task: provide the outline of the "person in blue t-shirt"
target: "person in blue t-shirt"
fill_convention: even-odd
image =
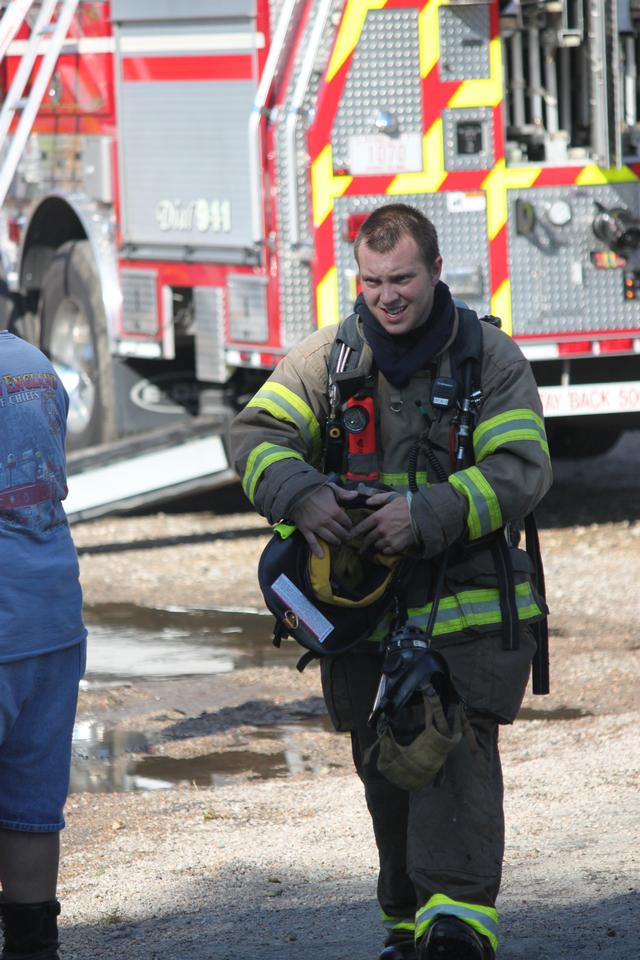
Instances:
[[[69,783],[72,735],[80,679],[85,671],[86,641],[77,556],[61,500],[67,495],[65,452],[66,419],[70,400],[53,366],[39,350],[8,332],[0,332],[0,673],[0,914],[4,931],[4,959],[9,960],[58,960],[57,887],[60,830],[64,827],[63,810]]]

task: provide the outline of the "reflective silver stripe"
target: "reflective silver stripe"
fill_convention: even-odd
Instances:
[[[243,491],[250,501],[254,503],[255,490],[259,479],[266,468],[279,460],[290,459],[303,460],[302,455],[288,448],[269,443],[263,443],[253,449],[248,459],[242,481]]]
[[[415,922],[413,917],[407,918],[394,917],[386,914],[381,910],[381,920],[385,928],[390,931],[402,930],[413,931],[415,928]]]
[[[514,442],[525,441],[538,443],[548,455],[549,451],[543,420],[533,411],[526,409],[517,409],[499,415],[479,425],[474,432],[473,438],[476,463],[480,462],[499,447],[505,444]]]
[[[416,925],[421,925],[426,922],[432,921],[436,916],[445,914],[450,916],[454,916],[467,921],[472,920],[478,923],[496,938],[498,931],[498,922],[494,920],[486,914],[470,907],[464,907],[459,905],[447,904],[446,906],[441,904],[426,908],[418,912],[416,916]]]
[[[436,893],[416,915],[416,938],[421,938],[430,925],[440,916],[455,916],[467,923],[480,934],[488,939],[495,952],[498,944],[498,916],[496,908],[453,900],[445,895]]]
[[[307,456],[315,463],[321,452],[321,437],[319,424],[311,408],[292,391],[280,384],[274,383],[268,383],[257,392],[246,406],[262,409],[278,420],[292,423],[298,430],[306,448]]]
[[[498,588],[493,588],[462,591],[458,594],[447,596],[440,601],[433,633],[436,637],[450,635],[477,627],[499,626],[502,621]],[[519,618],[523,622],[539,616],[542,612],[535,600],[530,582],[526,581],[516,584],[516,601]],[[410,608],[408,612],[408,621],[422,629],[427,625],[431,608],[430,603],[423,606]],[[388,629],[390,618],[386,617],[376,629],[370,639],[377,641],[383,638]]]
[[[480,470],[475,466],[449,476],[449,483],[469,501],[468,525],[470,540],[478,539],[502,527],[502,514],[496,494]]]

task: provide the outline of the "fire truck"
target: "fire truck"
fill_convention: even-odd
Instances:
[[[418,207],[437,224],[444,261],[444,280],[473,310],[498,316],[534,366],[554,452],[581,455],[606,451],[623,429],[640,425],[640,133],[638,75],[640,0],[85,0],[14,0],[0,10],[0,74],[1,322],[38,345],[54,360],[71,397],[69,446],[89,489],[97,490],[96,464],[115,501],[148,497],[148,492],[128,493],[125,474],[150,475],[165,493],[194,480],[228,479],[224,425],[288,349],[317,326],[334,323],[350,312],[359,287],[351,245],[363,220],[379,204],[402,201]],[[84,503],[82,516],[101,508]]]

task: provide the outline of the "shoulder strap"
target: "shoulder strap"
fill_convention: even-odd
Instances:
[[[329,356],[329,397],[332,409],[336,410],[339,404],[345,403],[349,398],[362,391],[369,380],[372,372],[369,363],[363,364],[363,357],[365,346],[358,330],[358,315],[353,313],[340,322]]]
[[[450,351],[451,374],[458,385],[458,393],[461,400],[470,392],[480,388],[480,378],[483,342],[482,337],[481,322],[476,312],[466,307],[458,307],[459,327],[457,335]]]
[[[341,406],[364,386],[365,377],[360,369],[364,344],[357,329],[358,315],[353,313],[340,322],[328,358],[328,385],[329,413],[325,426],[325,439],[323,459],[323,470],[327,473],[341,473],[345,440],[342,420],[339,411]]]
[[[335,338],[331,347],[331,351],[329,355],[329,371],[333,372],[337,370],[340,356],[345,347],[359,358],[362,348],[362,341],[358,332],[358,313],[352,313],[340,321]],[[350,368],[357,367],[358,364],[349,358],[349,364]]]

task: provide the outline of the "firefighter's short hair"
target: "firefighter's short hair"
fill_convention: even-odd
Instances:
[[[387,253],[395,247],[403,235],[408,235],[413,238],[428,269],[433,268],[435,261],[440,255],[437,232],[433,223],[418,209],[405,204],[387,204],[378,208],[364,221],[359,230],[354,243],[354,254],[357,261],[360,244],[366,243],[368,247],[378,253]]]

